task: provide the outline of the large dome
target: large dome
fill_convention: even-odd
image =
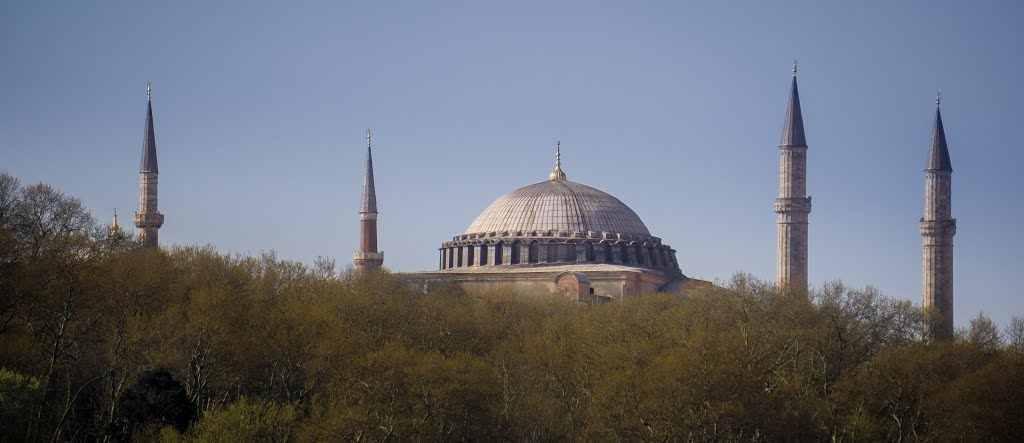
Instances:
[[[650,237],[650,232],[634,211],[614,196],[582,184],[562,179],[545,181],[517,189],[500,197],[481,213],[464,233],[469,234],[496,232],[564,231],[584,233],[588,232],[622,234],[629,236]]]

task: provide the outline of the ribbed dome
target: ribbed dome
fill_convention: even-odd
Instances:
[[[502,196],[490,205],[466,230],[466,234],[512,231],[532,231],[605,232],[650,237],[650,232],[635,212],[615,197],[592,187],[566,180],[549,180],[520,188]]]

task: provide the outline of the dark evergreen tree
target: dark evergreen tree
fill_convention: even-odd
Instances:
[[[144,424],[171,425],[182,433],[197,417],[197,407],[188,397],[183,386],[165,369],[157,369],[144,372],[135,385],[126,390],[119,398],[117,404],[117,416],[115,433],[127,437],[138,427]]]

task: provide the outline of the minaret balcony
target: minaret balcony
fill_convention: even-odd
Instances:
[[[377,252],[356,252],[354,255],[354,259],[359,260],[383,260],[384,256],[382,251]]]
[[[775,212],[779,213],[796,212],[800,212],[809,213],[811,210],[811,201],[810,197],[798,197],[796,198],[777,198],[775,201]]]
[[[133,217],[136,227],[141,228],[160,228],[164,222],[164,215],[158,212],[154,212],[138,213],[136,212]]]
[[[956,219],[951,218],[944,220],[927,220],[921,219],[920,226],[921,235],[928,237],[943,237],[948,236],[952,237],[956,232]]]

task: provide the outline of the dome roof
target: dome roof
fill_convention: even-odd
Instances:
[[[502,196],[492,203],[466,230],[466,234],[512,231],[532,231],[605,232],[637,236],[650,237],[650,232],[635,212],[614,196],[582,184],[562,179],[552,179],[520,188]]]

